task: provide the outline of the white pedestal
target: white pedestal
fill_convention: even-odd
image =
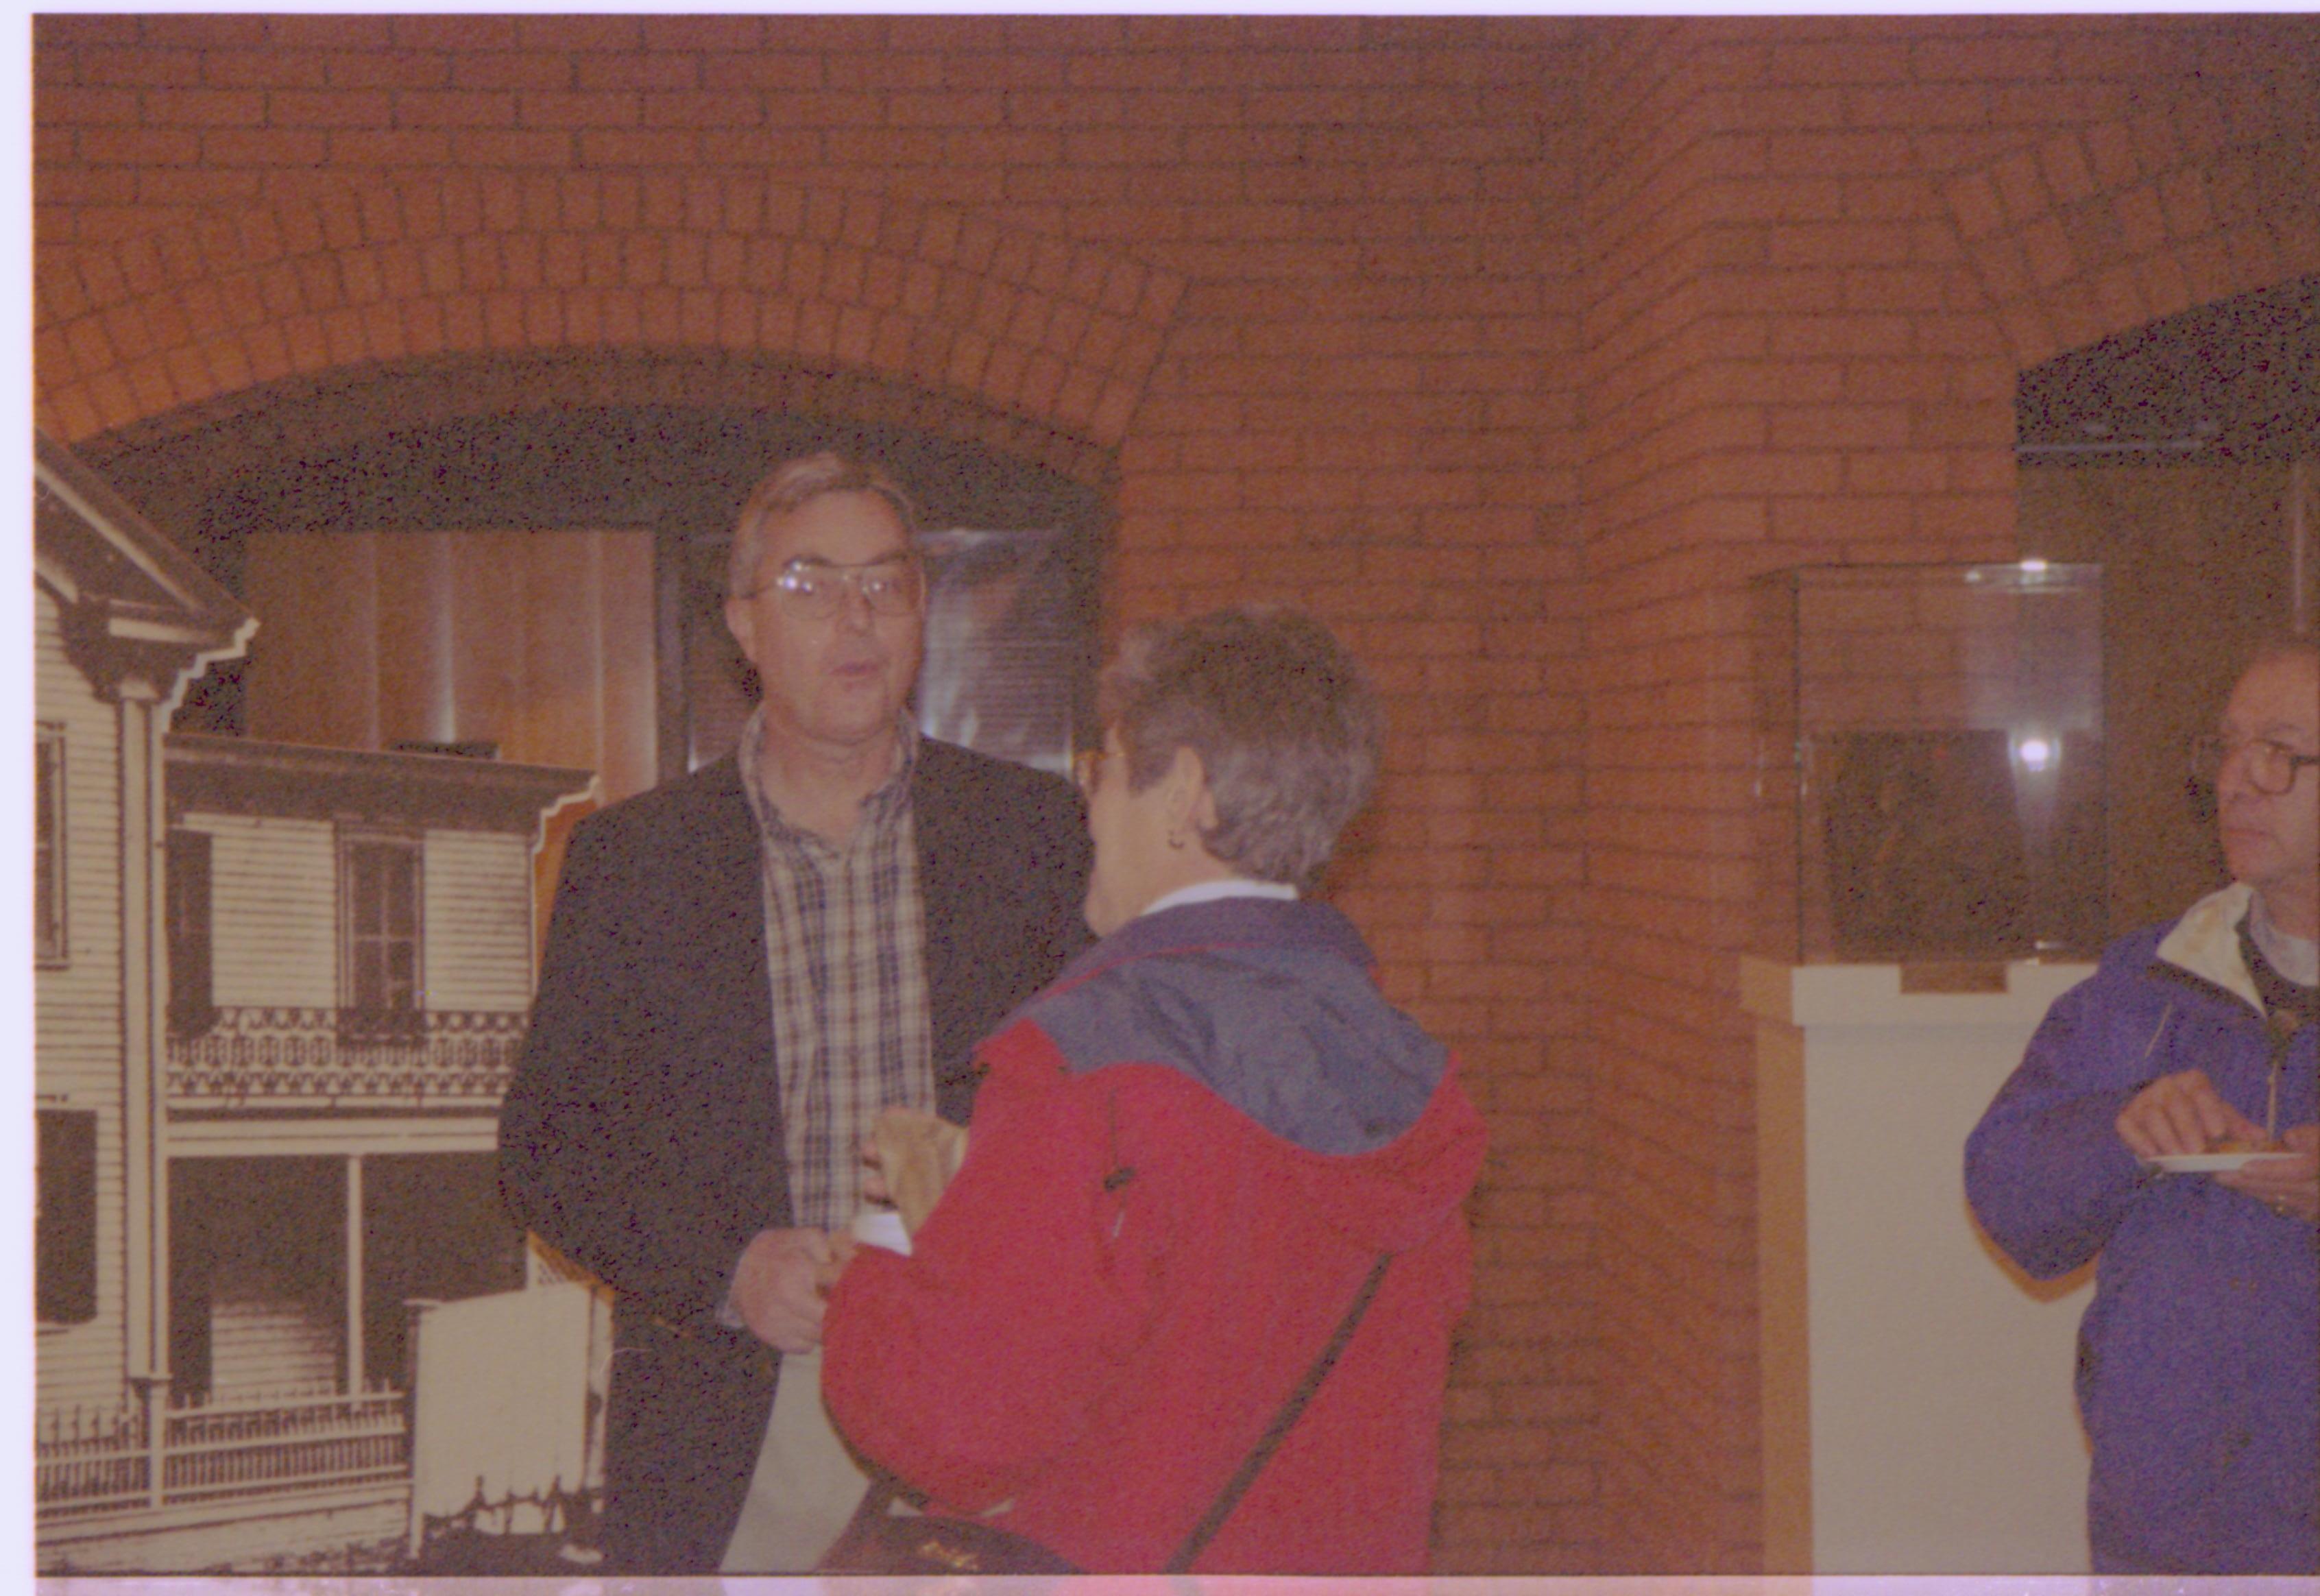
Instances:
[[[2071,1396],[2077,1326],[2090,1292],[2090,1271],[2042,1285],[2015,1272],[1973,1225],[1962,1192],[1962,1144],[2054,997],[2091,973],[2090,965],[2011,964],[1990,991],[1907,991],[1899,966],[1786,966],[1743,960],[1743,1002],[1758,1020],[1758,1121],[1767,1570],[1838,1574],[2069,1573],[2089,1569],[2084,1522],[2087,1453]],[[1909,985],[1967,986],[1998,970],[1916,967]]]

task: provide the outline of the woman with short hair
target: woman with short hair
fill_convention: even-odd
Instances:
[[[1375,703],[1351,659],[1319,623],[1290,611],[1234,610],[1134,633],[1101,684],[1104,748],[1082,766],[1096,853],[1086,911],[1101,940],[980,1048],[985,1076],[965,1162],[904,1255],[863,1247],[830,1292],[824,1396],[847,1440],[944,1515],[983,1518],[1088,1571],[1391,1573],[1425,1570],[1450,1335],[1469,1298],[1472,1256],[1461,1207],[1480,1170],[1484,1132],[1443,1047],[1380,995],[1362,939],[1339,912],[1302,897],[1375,779],[1381,727]]]

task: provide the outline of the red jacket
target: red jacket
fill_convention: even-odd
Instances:
[[[1382,1250],[1393,1255],[1381,1290],[1344,1356],[1195,1567],[1201,1572],[1391,1573],[1425,1571],[1450,1334],[1470,1295],[1471,1250],[1460,1205],[1480,1172],[1483,1129],[1440,1047],[1377,995],[1359,939],[1340,915],[1318,905],[1235,899],[1146,916],[1091,950],[980,1051],[987,1066],[965,1163],[906,1256],[865,1248],[832,1291],[825,1333],[824,1399],[849,1441],[950,1513],[982,1513],[1098,1573],[1159,1570],[1220,1492],[1325,1344]]]

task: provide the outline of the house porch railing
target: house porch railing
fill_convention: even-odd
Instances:
[[[507,1088],[527,1024],[523,1012],[449,1011],[363,1011],[334,1008],[219,1007],[204,1012],[202,1025],[174,1031],[168,1042],[168,1093],[173,1108],[314,1107],[343,1102],[394,1102],[424,1106],[495,1105]]]
[[[275,1496],[310,1490],[403,1481],[410,1466],[406,1401],[400,1392],[376,1391],[358,1395],[273,1396],[162,1409],[158,1446],[145,1411],[134,1404],[110,1410],[72,1410],[41,1414],[36,1425],[36,1512],[43,1522],[150,1508]]]

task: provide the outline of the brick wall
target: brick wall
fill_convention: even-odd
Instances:
[[[2022,366],[2177,308],[2313,269],[2312,196],[2290,174],[2310,158],[2319,38],[2310,24],[2039,18],[1609,23],[1589,28],[1582,50],[1584,411],[1581,506],[1585,868],[1572,987],[1582,1010],[1594,1211],[1601,1568],[1750,1569],[1762,1559],[1755,1377],[1752,1042],[1734,991],[1760,877],[1750,812],[1749,576],[1794,564],[2005,558],[2014,551],[2013,382]]]
[[[1750,893],[1746,577],[1800,561],[2002,557],[2012,551],[2011,386],[2019,365],[2168,310],[2320,265],[2306,190],[2315,48],[2304,19],[1602,22],[1539,19],[236,16],[41,17],[34,45],[38,415],[96,460],[171,430],[280,424],[310,400],[381,417],[538,398],[537,370],[601,384],[725,372],[761,391],[968,433],[1110,487],[1119,513],[1107,597],[1114,623],[1246,596],[1299,598],[1343,630],[1382,682],[1396,724],[1382,803],[1361,824],[1338,895],[1377,943],[1391,993],[1460,1047],[1494,1138],[1474,1214],[1482,1264],[1454,1374],[1436,1560],[1444,1572],[1745,1569],[1757,1564],[1750,1073],[1733,971]]]

